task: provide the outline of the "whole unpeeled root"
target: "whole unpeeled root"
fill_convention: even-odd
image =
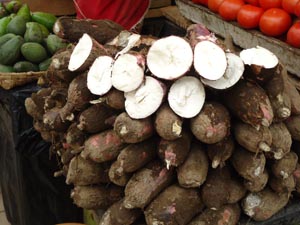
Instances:
[[[190,123],[190,127],[192,132],[197,139],[205,143],[210,144],[216,143],[220,141],[230,134],[230,116],[228,111],[222,104],[215,102],[206,102],[203,107],[202,111],[198,115],[191,119]]]
[[[111,166],[108,173],[110,181],[115,184],[119,186],[125,187],[132,175],[131,173],[126,173],[121,169],[120,171],[120,168],[121,166],[119,161],[114,161],[111,165]]]
[[[243,183],[247,190],[251,192],[258,192],[263,190],[266,186],[269,180],[269,174],[266,168],[263,173],[259,176],[254,179],[250,180],[244,179],[244,181]]]
[[[292,137],[292,139],[299,141],[300,141],[300,115],[296,115],[298,116],[292,116],[290,117],[286,120],[284,122],[288,130]]]
[[[271,165],[271,170],[274,176],[281,179],[285,179],[291,176],[296,169],[297,164],[298,160],[298,156],[295,152],[291,151],[292,152],[289,152],[280,159],[278,160],[274,160]]]

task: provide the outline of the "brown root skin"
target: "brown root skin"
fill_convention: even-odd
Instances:
[[[120,200],[109,207],[102,217],[100,222],[99,225],[131,225],[134,221],[138,219],[138,218],[142,213],[143,212],[139,209],[128,209],[124,207],[123,200]]]
[[[174,169],[168,170],[158,161],[154,161],[145,167],[133,174],[133,175],[128,182],[125,188],[125,192],[124,205],[127,208],[143,208],[147,206],[157,195],[174,181],[175,177],[175,173]]]
[[[68,91],[67,101],[64,107],[61,109],[60,114],[61,119],[64,121],[74,112],[76,111],[80,111],[84,109],[88,106],[90,101],[96,97],[92,95],[87,87],[87,73],[83,73],[79,75],[74,79],[73,79],[69,86]]]
[[[271,189],[276,192],[279,193],[284,193],[288,192],[290,193],[295,190],[296,184],[295,180],[293,175],[290,176],[284,179],[275,177],[274,176],[270,177],[270,179],[268,183]]]
[[[182,164],[188,155],[190,151],[192,136],[189,132],[185,131],[183,131],[181,137],[175,140],[170,141],[162,139],[160,141],[158,145],[158,153],[160,158],[165,162],[167,169],[171,167],[177,167]]]
[[[231,158],[232,165],[239,174],[239,175],[248,180],[253,180],[262,175],[264,171],[266,162],[266,159],[263,153],[253,153],[240,147],[234,151],[234,152]]]
[[[86,138],[86,134],[77,128],[77,123],[72,123],[69,127],[66,133],[65,138],[67,144],[74,150],[76,150],[82,148],[84,144],[84,142]]]
[[[284,157],[284,155],[290,152],[292,143],[292,138],[290,133],[286,125],[282,122],[278,122],[280,123],[273,123],[269,128],[271,132],[272,136],[272,139],[271,152],[266,155],[268,157],[276,159],[280,159]]]
[[[125,99],[124,94],[123,92],[118,90],[114,88],[112,88],[108,93],[103,96],[105,99],[105,103],[110,107],[117,110],[124,110],[125,108]]]
[[[246,197],[242,200],[242,206],[244,213],[251,217],[253,220],[258,221],[264,221],[270,218],[287,205],[288,201],[289,201],[290,193],[287,192],[278,194],[268,188],[256,193],[248,193]]]
[[[117,114],[117,112],[108,107],[103,104],[95,104],[82,111],[79,117],[79,124],[77,125],[79,129],[88,133],[97,133],[103,131],[107,129],[112,128],[112,124],[106,121],[109,121],[111,117],[115,117]],[[97,118],[97,123],[95,123],[95,118]]]
[[[211,167],[214,168],[221,167],[225,166],[226,161],[230,158],[233,153],[235,146],[234,142],[231,136],[229,136],[214,144],[208,144],[207,147],[207,154],[209,158],[211,161]]]
[[[299,102],[300,97],[300,93],[297,89],[295,84],[287,77],[284,83],[285,87],[285,91],[287,96],[290,98],[291,102],[291,115],[300,115],[300,100]]]
[[[239,205],[237,204],[229,204],[223,206],[216,210],[211,209],[207,208],[192,220],[189,224],[190,225],[214,225],[212,224],[218,225],[216,224],[225,225],[237,225],[241,214],[241,210]]]
[[[119,161],[116,161],[112,163],[110,168],[109,171],[109,177],[110,181],[116,185],[125,187],[132,175],[131,173],[125,173],[121,166]]]
[[[167,103],[165,103],[160,107],[156,113],[154,122],[155,124],[155,129],[159,136],[166,140],[174,140],[180,137],[182,132],[183,120],[183,119],[174,113]]]
[[[300,141],[300,115],[296,115],[298,116],[292,116],[290,117],[286,120],[284,122],[291,135],[293,140],[295,140]]]
[[[267,184],[269,179],[269,175],[267,170],[265,169],[263,173],[255,179],[252,180],[248,180],[244,179],[244,182],[243,182],[246,189],[251,192],[257,192],[261,191],[265,188]]]
[[[292,151],[288,153],[282,158],[281,159],[272,161],[271,168],[271,170],[274,176],[281,179],[285,179],[291,176],[296,169],[298,158],[297,154],[294,152]]]
[[[114,124],[114,129],[118,136],[126,143],[137,143],[147,139],[151,137],[154,133],[154,127],[153,122],[151,117],[149,117],[142,119],[133,119],[125,112],[123,112],[116,117]]]
[[[51,87],[47,87],[49,88],[43,88],[36,92],[37,93],[32,93],[31,96],[32,99],[37,106],[42,109],[44,108],[46,98],[50,95],[53,90]]]
[[[144,212],[147,224],[186,224],[196,215],[203,209],[203,204],[199,195],[197,189],[191,188],[188,189],[180,187],[179,185],[174,184],[165,189],[162,193],[151,202]]]
[[[124,28],[114,22],[110,20],[106,20],[80,19],[76,19],[72,17],[63,16],[58,18],[54,26],[53,30],[55,34],[64,39],[66,39],[72,42],[77,42],[81,36],[85,33],[89,34],[91,36],[96,39],[99,43],[104,44],[112,39],[118,35]]]
[[[46,112],[43,116],[43,121],[45,125],[45,127],[49,129],[50,130],[59,131],[57,132],[62,132],[67,130],[70,124],[68,121],[63,121],[60,116],[60,110],[62,109],[56,108],[52,108],[52,109]]]
[[[60,87],[56,87],[56,88],[52,90],[50,94],[46,97],[45,98],[44,106],[43,107],[45,111],[46,112],[51,109],[54,108],[62,108],[66,103],[67,99],[67,95],[68,89],[63,87],[59,88]]]
[[[87,139],[86,140],[84,144],[84,149],[81,153],[82,157],[87,159],[88,158],[94,161],[99,163],[109,161],[116,159],[120,152],[126,145],[121,140],[116,133],[112,130],[107,130],[100,133],[92,135]]]
[[[48,69],[48,70],[52,71],[59,70],[67,70],[68,68],[69,61],[71,56],[72,52],[73,51],[75,46],[73,45],[69,45],[71,46],[65,49],[55,53],[52,57],[52,60],[50,65]]]
[[[199,23],[198,24],[194,24],[190,25],[187,29],[187,33],[186,37],[188,38],[193,49],[199,41],[208,40],[215,42],[217,41],[217,39],[214,35],[214,34],[209,31],[203,24]]]
[[[253,83],[246,81],[242,79],[228,91],[224,92],[223,97],[224,102],[226,106],[230,109],[231,113],[236,116],[244,122],[249,124],[258,129],[261,126],[270,126],[273,120],[274,115],[272,107],[269,98],[264,90],[259,86]]]
[[[298,194],[300,194],[300,164],[298,163],[297,162],[296,170],[292,173],[294,174],[292,174],[295,180],[295,185],[296,183],[295,190],[297,193]]]
[[[205,181],[207,176],[209,165],[208,157],[207,156],[202,145],[199,143],[193,143],[190,150],[189,154],[186,159],[182,165],[178,167],[177,172],[177,177],[179,185],[186,188],[198,187],[202,185]]]
[[[24,103],[27,114],[31,116],[32,118],[33,116],[33,119],[37,120],[41,120],[43,117],[44,112],[43,108],[39,108],[35,103],[31,97],[29,97],[25,99],[25,103]]]
[[[139,143],[130,144],[123,149],[122,150],[118,156],[117,160],[120,164],[120,170],[126,173],[131,173],[136,171],[141,168],[156,157],[157,155],[157,142],[158,141],[153,138],[151,138]]]
[[[210,144],[216,143],[220,141],[230,134],[230,116],[228,110],[224,106],[219,103],[215,102],[206,102],[203,107],[200,113],[195,117],[191,119],[190,124],[191,130],[195,137],[199,140],[205,143]]]
[[[84,159],[80,156],[75,156],[70,162],[68,172],[66,179],[66,183],[68,184],[72,184],[80,186],[87,185],[97,184],[102,183],[109,183],[108,173],[108,169],[105,168],[105,165],[93,162],[94,161]]]
[[[76,205],[81,208],[88,209],[102,209],[106,210],[109,206],[123,198],[123,189],[114,185],[106,186],[96,185],[92,185],[90,186],[75,186],[73,190],[71,192],[71,197]]]
[[[268,153],[271,149],[272,139],[272,135],[268,127],[262,127],[258,130],[256,129],[252,126],[248,124],[241,122],[236,122],[233,127],[235,139],[238,143],[246,149],[250,151],[255,153],[263,151]]]
[[[231,172],[229,168],[225,166],[225,167],[209,171],[206,181],[203,185],[201,191],[201,197],[205,205],[209,208],[219,209],[223,205],[231,203],[236,203],[243,198],[246,193],[246,189],[243,187],[242,183],[231,175]]]

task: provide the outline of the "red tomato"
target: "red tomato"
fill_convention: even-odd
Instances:
[[[296,5],[299,0],[282,0],[282,8],[287,12],[291,14],[294,14],[294,10]]]
[[[224,0],[221,4],[218,11],[219,15],[225,20],[227,21],[231,21],[236,20],[238,12],[243,5],[245,4],[243,0]]]
[[[295,23],[290,27],[290,28],[287,33],[287,38],[286,42],[292,46],[298,48],[300,48],[300,21],[299,21]]]
[[[208,0],[208,7],[212,12],[216,12],[217,14],[219,7],[224,0]]]
[[[262,33],[263,33],[270,36],[278,36],[283,34],[288,30],[292,23],[292,21],[291,17],[287,12],[282,9],[276,8],[272,8],[267,10],[262,14],[262,15],[259,22],[259,27]]]
[[[259,0],[259,3],[260,7],[266,10],[266,9],[275,8],[281,8],[281,4],[282,0]]]
[[[207,6],[208,4],[208,0],[192,0],[193,3],[199,4]]]
[[[252,29],[258,27],[260,18],[264,11],[262,8],[253,5],[247,4],[241,7],[237,15],[237,21],[241,27],[248,29]]]
[[[245,0],[246,3],[256,6],[259,6],[259,0]]]
[[[299,0],[295,6],[294,13],[297,17],[300,17],[300,0]]]

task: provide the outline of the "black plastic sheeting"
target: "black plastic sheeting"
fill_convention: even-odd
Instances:
[[[8,91],[0,88],[0,182],[3,198],[4,206],[8,220],[13,225],[52,225],[65,222],[82,222],[82,210],[76,207],[72,202],[70,196],[71,186],[66,185],[64,177],[56,178],[53,177],[54,172],[59,170],[57,160],[54,156],[50,157],[49,152],[50,144],[43,141],[38,133],[33,128],[32,118],[26,112],[24,105],[24,100],[39,89],[33,83],[25,86]]]

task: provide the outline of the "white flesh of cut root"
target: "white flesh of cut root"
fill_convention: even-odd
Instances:
[[[276,55],[267,49],[263,48],[264,47],[256,46],[258,47],[246,49],[241,51],[240,54],[241,59],[243,60],[244,64],[249,65],[256,65],[264,67],[262,68],[270,69],[276,67],[279,62],[279,61]]]
[[[194,77],[190,76],[185,76],[180,78],[173,83],[169,91],[168,96],[168,101],[171,108],[176,114],[184,118],[191,118],[197,115],[201,110],[203,106],[205,99],[205,91],[204,87],[200,81],[200,80]]]
[[[128,92],[132,91],[136,89],[140,86],[144,79],[145,60],[143,56],[139,54],[131,54],[127,53],[127,54],[120,55],[116,60],[113,65],[112,76],[112,85],[117,89],[124,92]]]
[[[111,75],[112,71],[113,58],[108,56],[99,56],[93,63],[88,72],[87,79],[87,86],[88,88],[91,92],[92,93],[96,95],[101,95],[99,96],[106,94],[112,87]]]
[[[216,80],[210,80],[203,78],[201,78],[202,83],[206,85],[215,89],[221,90],[226,89],[233,86],[234,85],[239,81],[242,76],[244,72],[244,64],[241,58],[235,54],[233,53],[226,53],[227,61],[227,67],[225,73],[220,79]]]
[[[147,55],[147,64],[149,69],[156,77],[167,80],[172,80],[182,76],[189,70],[192,64],[193,60],[193,54],[192,49],[190,45],[187,41],[180,37],[174,36],[170,36],[163,38],[156,41],[151,46]]]
[[[82,64],[86,61],[89,56],[93,46],[93,41],[89,35],[85,33],[79,40],[74,49],[71,55],[69,62],[68,69],[71,71],[75,71],[79,68],[80,68]]]
[[[224,50],[221,47],[214,43],[210,41],[201,41],[195,46],[194,53],[194,67],[200,76],[206,79],[211,80],[216,80],[220,78],[224,75],[227,66],[227,62],[226,57]]]
[[[129,116],[134,119],[140,119],[145,118],[153,114],[158,109],[162,102],[165,94],[165,89],[164,84],[160,82],[156,79],[149,76],[145,76],[145,81],[139,88],[133,91],[124,93],[125,99],[125,109]]]

